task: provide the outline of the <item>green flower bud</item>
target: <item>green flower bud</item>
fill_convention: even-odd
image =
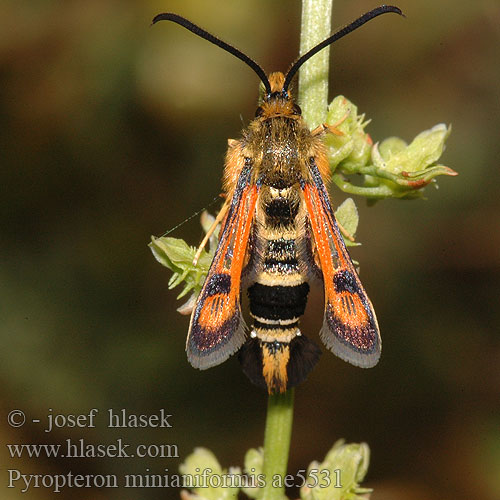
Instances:
[[[325,142],[330,165],[333,171],[341,162],[345,168],[355,169],[366,164],[370,157],[370,153],[373,143],[369,135],[364,132],[364,128],[369,123],[364,121],[364,115],[358,115],[356,106],[343,96],[337,96],[329,105],[326,123],[336,128],[342,135],[331,133],[326,135]]]
[[[217,238],[218,230],[216,230],[209,239],[209,252],[203,250],[195,266],[193,262],[196,252],[196,248],[190,246],[184,241],[180,239],[164,236],[159,238],[152,236],[149,246],[154,256],[158,262],[173,272],[168,284],[170,290],[183,282],[184,288],[177,298],[181,298],[191,291],[192,293],[188,301],[177,310],[183,314],[190,314],[193,305],[197,296],[200,292],[214,255],[217,244]],[[207,232],[215,219],[206,212],[203,212],[201,219],[202,228]]]
[[[236,500],[238,495],[239,488],[233,485],[238,485],[239,477],[241,477],[241,471],[237,468],[230,468],[229,473],[222,468],[214,454],[208,449],[199,447],[194,450],[179,467],[180,473],[186,477],[185,482],[192,480],[191,487],[192,493],[184,491],[181,497],[191,500]]]
[[[338,208],[335,212],[335,216],[343,235],[346,246],[357,246],[361,244],[354,242],[354,237],[358,226],[359,218],[358,211],[355,203],[352,198],[347,198]],[[347,237],[343,232],[344,232],[352,238]]]
[[[328,453],[322,463],[312,462],[308,469],[308,483],[301,488],[301,500],[366,500],[372,490],[360,487],[360,483],[364,478],[368,470],[370,454],[368,445],[364,443],[358,443],[344,444],[344,440],[338,440]],[[318,479],[311,482],[311,478]]]
[[[443,124],[438,124],[430,129],[422,132],[416,136],[409,146],[404,141],[398,138],[390,138],[383,141],[379,146],[375,145],[372,150],[372,160],[374,165],[395,174],[400,174],[403,172],[412,173],[422,171],[437,162],[442,154],[444,149],[445,141],[448,137],[451,131],[451,127],[447,127]]]
[[[244,462],[244,470],[249,482],[249,486],[243,487],[242,490],[248,497],[256,499],[260,493],[259,484],[259,477],[263,472],[263,448],[255,449],[251,448],[246,452]]]

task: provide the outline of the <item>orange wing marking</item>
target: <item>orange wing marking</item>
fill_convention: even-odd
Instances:
[[[195,368],[204,369],[221,363],[240,348],[245,340],[245,328],[240,309],[240,298],[241,276],[247,250],[259,190],[258,186],[249,183],[250,168],[246,168],[241,174],[229,209],[222,223],[221,235],[215,256],[192,314],[186,347],[189,361]]]
[[[377,363],[380,356],[381,344],[376,317],[370,301],[364,290],[353,265],[335,220],[326,189],[317,169],[313,164],[311,168],[315,183],[306,183],[302,186],[305,204],[308,212],[316,249],[323,276],[325,292],[325,316],[320,336],[327,347],[344,360],[361,367],[370,367]]]

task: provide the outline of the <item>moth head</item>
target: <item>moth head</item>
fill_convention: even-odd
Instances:
[[[268,79],[270,86],[271,92],[265,93],[262,96],[260,104],[257,109],[255,115],[256,118],[269,118],[275,116],[301,116],[301,109],[293,100],[289,91],[284,89],[285,75],[280,72],[274,72],[269,75]]]

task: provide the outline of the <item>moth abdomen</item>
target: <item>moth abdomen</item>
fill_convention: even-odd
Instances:
[[[255,337],[248,340],[239,351],[239,359],[244,373],[255,385],[267,389],[269,393],[282,392],[301,383],[307,376],[319,359],[321,352],[320,348],[312,341],[303,335],[297,335],[289,342],[282,342],[276,341],[266,342]]]
[[[286,324],[284,322],[294,319],[298,320],[304,313],[307,301],[307,297],[309,290],[309,285],[305,282],[299,284],[290,286],[276,285],[269,286],[257,282],[248,289],[248,293],[250,301],[250,313],[253,318],[265,323],[274,324],[277,326]]]

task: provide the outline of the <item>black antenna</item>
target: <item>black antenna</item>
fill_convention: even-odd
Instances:
[[[283,88],[283,92],[287,92],[289,86],[298,69],[309,59],[318,52],[332,43],[355,30],[372,19],[382,14],[393,12],[405,17],[401,10],[397,7],[393,6],[382,5],[366,13],[348,25],[342,28],[304,54],[295,61],[288,72],[286,76]]]
[[[197,35],[223,49],[235,56],[252,68],[259,77],[265,87],[267,94],[271,94],[271,86],[267,76],[263,69],[253,60],[239,50],[211,34],[183,17],[173,13],[163,13],[154,17],[152,24],[165,20],[172,21],[182,26]]]

